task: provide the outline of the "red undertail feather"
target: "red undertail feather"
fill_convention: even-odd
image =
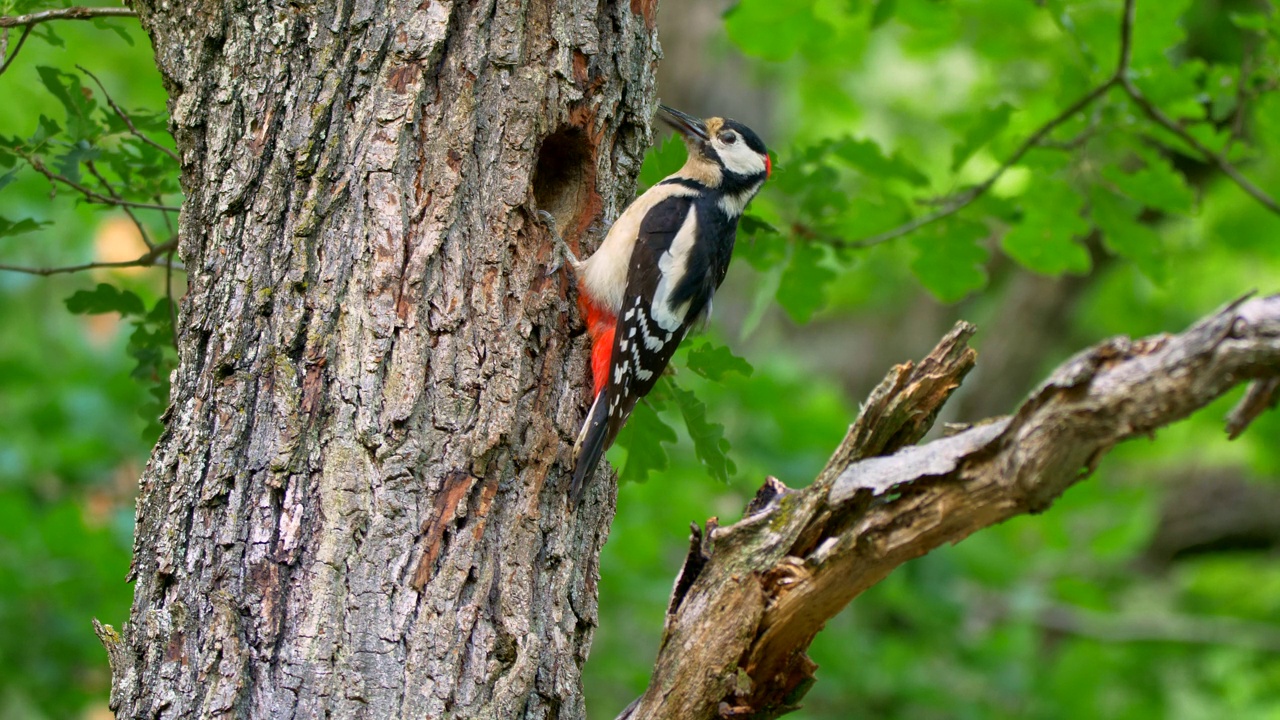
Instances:
[[[593,396],[598,395],[605,386],[608,376],[616,323],[616,317],[606,309],[593,302],[586,294],[579,292],[580,310],[585,317],[589,334],[592,340],[591,364],[593,380]]]

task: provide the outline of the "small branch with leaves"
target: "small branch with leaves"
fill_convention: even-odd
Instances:
[[[105,195],[64,175],[49,169],[39,157],[16,149],[9,150],[21,158],[34,170],[43,176],[53,184],[58,184],[68,187],[80,194],[86,202],[129,209],[150,210],[177,213],[181,207],[161,204],[131,201],[118,197],[112,197],[110,191]]]
[[[121,17],[133,18],[137,16],[136,12],[127,8],[95,7],[73,7],[48,10],[19,16],[0,16],[0,76],[8,69],[21,50],[27,39],[36,26],[43,23],[62,20],[91,20],[104,18]],[[11,54],[7,54],[9,34],[11,28],[21,28],[22,32]]]
[[[983,181],[944,201],[935,209],[889,230],[856,240],[810,234],[837,248],[856,249],[874,246],[908,235],[923,227],[956,214],[983,196],[1032,149],[1050,142],[1051,133],[1108,94],[1112,89],[1120,88],[1150,120],[1167,130],[1217,168],[1248,194],[1273,213],[1280,214],[1280,203],[1251,181],[1221,154],[1210,149],[1148,99],[1131,79],[1132,48],[1136,0],[1125,0],[1121,18],[1118,65],[1110,76],[1035,130]]]
[[[649,689],[620,717],[773,718],[794,710],[814,680],[815,666],[804,653],[823,625],[857,596],[909,560],[1016,515],[1044,511],[1069,487],[1087,477],[1112,446],[1182,419],[1244,381],[1273,389],[1280,374],[1280,295],[1235,301],[1180,334],[1136,339],[1114,338],[1081,352],[1058,369],[1010,415],[984,421],[924,445],[915,445],[929,430],[942,406],[976,362],[976,354],[967,344],[975,328],[961,322],[923,361],[896,366],[873,392],[853,426],[813,484],[795,491],[770,478],[739,522],[724,527],[709,519],[705,534],[696,528],[688,559],[675,587]]]
[[[173,256],[177,248],[176,238],[161,244],[152,246],[148,252],[133,260],[106,262],[92,262],[67,266],[41,267],[30,267],[4,264],[0,264],[0,270],[40,276],[47,276],[80,272],[98,269],[112,269],[142,267],[165,267],[167,275],[172,269],[183,269],[173,261]],[[172,299],[171,281],[167,281],[167,295]]]

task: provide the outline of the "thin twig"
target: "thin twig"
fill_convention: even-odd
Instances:
[[[93,262],[77,265],[40,268],[0,264],[0,271],[8,271],[41,276],[79,272],[96,269],[163,266],[171,270],[175,268],[171,260],[159,263],[158,258],[164,255],[171,255],[176,248],[176,240],[170,240],[165,243],[156,246],[143,255],[133,260],[108,262]]]
[[[149,249],[153,249],[156,245],[151,239],[146,229],[131,208],[127,207],[122,207],[122,209],[132,221],[138,230],[143,241]],[[86,166],[90,173],[100,182],[110,195],[114,199],[118,201],[123,199],[106,179],[98,170],[92,161],[86,161]]]
[[[53,172],[47,168],[39,158],[17,149],[10,150],[24,159],[34,170],[43,175],[51,182],[64,184],[82,194],[91,202],[122,207],[169,212],[179,212],[179,207],[114,199],[96,192],[91,189],[64,176]]]
[[[33,26],[28,25],[24,27],[22,32],[12,54],[0,64],[0,75],[5,72],[21,50],[27,38],[32,32]],[[3,32],[9,32],[6,27]]]
[[[1126,0],[1121,31],[1121,62],[1115,77],[1122,89],[1152,121],[1174,134],[1212,163],[1252,197],[1274,213],[1280,214],[1280,203],[1256,186],[1223,156],[1204,145],[1180,125],[1152,103],[1131,80],[1128,73],[1136,0]]]
[[[162,213],[161,217],[162,217],[170,237],[175,236],[175,229],[168,213]],[[162,197],[158,194],[153,197],[157,204],[162,203]]]
[[[1121,85],[1125,92],[1152,121],[1168,130],[1213,164],[1236,183],[1240,188],[1273,213],[1280,214],[1280,203],[1255,185],[1232,164],[1222,156],[1203,144],[1171,118],[1153,104],[1128,78],[1123,78]]]
[[[1087,107],[1113,87],[1117,81],[1114,76],[1077,100],[1034,132],[989,176],[981,183],[970,188],[936,210],[913,219],[893,229],[855,241],[841,241],[831,243],[844,248],[862,248],[877,245],[909,234],[924,226],[957,213],[975,201],[987,191],[1030,150],[1039,144],[1049,133]]]
[[[1244,136],[1244,125],[1249,97],[1248,87],[1249,77],[1252,72],[1253,46],[1247,44],[1243,51],[1236,91],[1235,104],[1231,118],[1231,132],[1224,147],[1222,154],[1229,157],[1236,141]]]
[[[1131,66],[1132,56],[1132,42],[1134,22],[1136,13],[1136,0],[1125,0],[1121,17],[1119,58],[1117,68],[1113,76],[1113,82],[1127,73]]]
[[[137,129],[130,118],[117,104],[111,97],[97,76],[82,66],[76,65],[79,70],[89,76],[101,90],[106,101],[111,108],[126,125],[131,133],[145,143],[166,154],[176,162],[181,163],[180,159],[176,153],[148,137]]]
[[[0,28],[19,27],[31,27],[41,23],[58,20],[87,20],[108,17],[137,17],[137,12],[127,8],[97,7],[71,7],[44,11],[21,16],[0,16]]]

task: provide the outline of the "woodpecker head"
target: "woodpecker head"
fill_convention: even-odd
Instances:
[[[715,117],[699,119],[664,105],[659,105],[661,119],[681,134],[689,152],[688,162],[677,175],[700,181],[709,187],[736,193],[749,189],[752,196],[771,172],[771,162],[763,142],[755,132],[741,123],[731,119]]]

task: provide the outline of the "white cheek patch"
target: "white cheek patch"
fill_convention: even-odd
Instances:
[[[718,143],[717,150],[726,169],[736,174],[750,176],[764,173],[766,169],[763,156],[750,149],[746,144],[740,141],[730,146],[725,146]]]

